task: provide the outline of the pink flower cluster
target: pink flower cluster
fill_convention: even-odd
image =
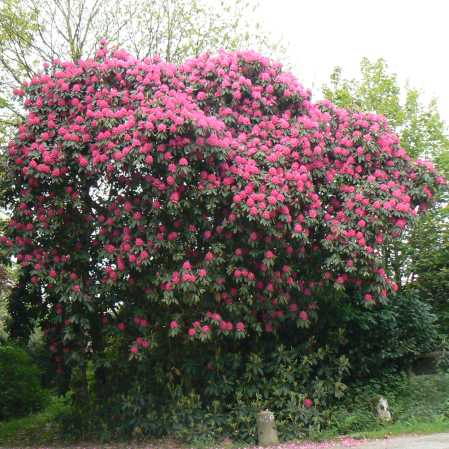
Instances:
[[[140,61],[122,50],[110,51],[104,46],[95,57],[75,64],[56,62],[14,93],[24,98],[28,115],[9,147],[9,162],[5,177],[10,183],[6,194],[14,210],[6,234],[0,238],[4,251],[21,263],[22,281],[48,290],[59,284],[69,299],[75,293],[86,298],[109,298],[112,290],[116,291],[115,303],[85,300],[86,314],[106,313],[109,307],[132,303],[139,311],[157,303],[175,313],[188,310],[196,316],[165,323],[171,330],[182,328],[190,338],[225,330],[236,338],[257,327],[273,333],[283,322],[306,327],[315,317],[321,290],[354,284],[360,297],[369,302],[384,298],[395,287],[383,270],[379,248],[391,238],[398,237],[419,211],[433,205],[435,195],[445,182],[427,162],[412,164],[383,116],[337,108],[328,101],[312,103],[311,94],[289,73],[282,73],[281,66],[252,51],[201,56],[176,67],[157,58]],[[143,328],[152,326],[151,319],[134,323]],[[118,329],[134,331],[119,318]],[[205,317],[204,309],[213,307],[217,314]],[[194,319],[209,320],[204,325],[189,325]],[[326,272],[321,268],[329,261],[331,266]],[[137,353],[139,344],[130,349]]]

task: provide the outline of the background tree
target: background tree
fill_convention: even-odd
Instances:
[[[3,117],[0,121],[0,136],[12,135],[13,131],[13,127],[17,124],[18,117],[14,113],[14,108],[11,102],[7,100],[8,94],[4,91],[0,90],[0,117]],[[0,139],[0,153],[1,151],[1,147],[4,139]]]
[[[423,92],[410,87],[408,80],[402,88],[399,84],[397,74],[390,71],[386,62],[382,58],[373,63],[365,57],[360,64],[361,79],[346,79],[342,77],[342,71],[341,67],[336,67],[330,77],[330,85],[325,84],[322,88],[324,95],[338,107],[348,107],[352,105],[356,105],[365,111],[380,113],[388,118],[388,123],[393,132],[400,138],[402,146],[413,160],[424,158],[431,160],[444,173],[449,173],[448,157],[449,149],[449,140],[447,128],[438,110],[438,102],[435,97],[426,105],[423,101]]]
[[[6,343],[8,339],[8,335],[6,327],[7,313],[6,305],[4,300],[2,297],[0,300],[0,345],[6,344]]]
[[[14,284],[14,269],[5,267],[4,265],[0,265],[0,298],[3,298],[10,289]],[[0,233],[4,232],[8,224],[8,220],[1,217],[0,222]]]
[[[407,243],[405,253],[409,261],[404,276],[409,289],[417,290],[421,298],[427,298],[438,318],[440,333],[449,334],[449,215],[449,210],[446,200],[444,204],[428,213],[422,220],[414,226]]]
[[[342,69],[337,66],[331,76],[330,83],[322,87],[325,97],[341,108],[355,105],[363,110],[380,113],[388,117],[388,123],[393,132],[400,138],[401,145],[413,160],[424,158],[431,161],[446,178],[449,174],[449,138],[446,125],[438,110],[438,102],[435,97],[426,105],[423,100],[423,92],[411,87],[408,82],[402,88],[399,84],[397,74],[390,71],[385,60],[381,59],[373,62],[364,57],[360,65],[361,75],[359,79],[347,79],[342,77]],[[432,225],[433,221],[444,214],[443,210],[432,212],[427,218],[419,223],[417,229],[411,229],[402,239],[384,247],[385,265],[399,285],[415,280],[419,272],[423,273],[423,268],[426,263],[420,258],[435,251],[439,253],[442,251],[441,242],[449,239],[449,234],[444,234],[447,228],[440,224]],[[443,205],[449,199],[446,193],[442,193],[439,199]],[[427,248],[425,252],[416,252],[417,247],[422,249]],[[446,260],[443,251],[439,260]]]
[[[177,63],[207,52],[215,53],[222,48],[231,51],[254,48],[270,56],[281,55],[284,48],[280,42],[272,40],[265,27],[246,19],[256,7],[243,0],[145,0],[141,3],[130,0],[19,0],[0,0],[0,80],[3,91],[12,92],[13,88],[22,86],[23,80],[33,78],[44,61],[50,63],[56,59],[76,62],[81,58],[85,59],[94,55],[99,38],[104,37],[127,49],[141,60],[157,54],[168,62]],[[11,136],[10,126],[23,119],[23,110],[15,103],[10,102],[0,117],[0,142],[5,143]]]

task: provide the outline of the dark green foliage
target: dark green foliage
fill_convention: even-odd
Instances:
[[[30,358],[23,349],[17,347],[7,346],[0,346],[0,421],[26,416],[30,413],[41,409],[46,397],[46,392],[42,389],[39,379],[39,369],[32,362]]]
[[[256,443],[256,414],[267,408],[275,413],[281,442],[297,438],[308,432],[310,427],[325,426],[329,414],[324,410],[331,406],[337,397],[341,397],[345,388],[340,379],[349,372],[347,358],[337,356],[334,347],[317,348],[312,341],[294,348],[276,347],[276,342],[266,341],[252,341],[252,347],[242,344],[232,350],[224,345],[198,351],[195,355],[174,350],[172,354],[157,354],[142,361],[137,365],[119,366],[114,363],[114,351],[122,350],[116,342],[110,353],[110,368],[100,376],[97,369],[96,376],[90,376],[90,405],[96,411],[87,418],[74,411],[63,416],[62,423],[66,433],[75,437],[83,432],[94,431],[105,439],[127,437],[132,431],[134,435],[163,435],[167,433],[192,443],[213,439],[218,442],[229,436],[233,439],[247,443]],[[151,377],[143,377],[142,373],[148,373],[148,366],[152,366]],[[120,368],[120,379],[116,374]],[[203,392],[202,396],[195,391]]]
[[[119,438],[127,439],[130,434],[160,436],[169,434],[195,444],[222,441],[225,436],[249,445],[256,442],[256,413],[267,408],[275,413],[280,441],[294,440],[311,431],[328,428],[335,418],[330,418],[330,411],[344,397],[346,380],[351,383],[379,379],[389,373],[397,373],[407,368],[417,355],[431,349],[436,339],[435,317],[426,305],[414,294],[399,294],[388,303],[369,309],[342,295],[321,299],[320,308],[314,311],[320,318],[315,326],[307,331],[307,343],[302,343],[296,334],[279,328],[277,339],[269,336],[243,341],[221,342],[206,348],[198,343],[173,340],[170,348],[156,347],[153,353],[141,358],[137,363],[132,360],[124,364],[122,353],[128,351],[128,346],[118,337],[107,342],[106,360],[97,365],[90,363],[86,373],[89,383],[89,404],[86,410],[82,397],[72,395],[74,407],[62,417],[63,430],[74,438],[90,431],[106,440]],[[360,430],[380,426],[369,413],[355,418],[342,408],[338,413],[345,426]],[[305,398],[312,399],[312,407],[305,407]],[[289,349],[281,342],[289,342],[294,346]]]
[[[431,308],[428,303],[421,300],[417,292],[412,291],[407,293],[402,292],[385,304],[379,304],[368,310],[354,300],[335,301],[328,305],[330,312],[326,317],[328,322],[321,324],[331,330],[344,329],[344,337],[347,343],[341,349],[342,353],[348,356],[351,367],[351,380],[381,378],[387,374],[398,373],[409,368],[410,364],[420,354],[434,349],[437,344],[437,317],[431,312]]]

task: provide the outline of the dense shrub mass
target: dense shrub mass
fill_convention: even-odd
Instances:
[[[46,397],[46,393],[40,385],[39,370],[37,366],[33,364],[30,358],[23,349],[17,347],[5,346],[0,346],[0,421],[23,417],[30,413],[41,409],[44,404]]]
[[[329,330],[345,329],[344,335],[345,343],[339,347],[340,354],[344,354],[349,358],[351,365],[351,381],[362,381],[366,382],[404,371],[409,371],[411,364],[420,354],[434,350],[437,345],[438,337],[437,317],[432,312],[430,305],[414,291],[405,292],[401,291],[394,299],[367,310],[349,295],[343,294],[326,306],[326,314],[321,314],[317,334],[321,336],[323,345],[327,340]]]
[[[8,300],[12,335],[25,336],[30,322],[37,318],[43,328],[54,369],[63,381],[73,383],[85,408],[127,431],[164,432],[177,421],[180,433],[201,433],[201,419],[175,418],[175,404],[194,404],[192,414],[214,409],[216,414],[240,410],[234,422],[227,417],[219,423],[221,432],[236,432],[249,442],[254,432],[254,413],[268,405],[297,433],[314,420],[318,422],[329,395],[341,395],[341,380],[348,367],[347,359],[336,355],[337,335],[332,344],[314,345],[318,316],[326,312],[326,304],[346,289],[358,304],[374,305],[398,288],[386,275],[380,250],[385,242],[397,238],[416,216],[434,203],[434,195],[445,183],[428,162],[411,163],[383,116],[336,108],[329,102],[312,103],[310,93],[279,65],[254,52],[220,53],[216,58],[206,54],[177,67],[155,58],[139,61],[122,50],[101,48],[95,58],[73,64],[57,61],[15,93],[24,97],[29,116],[9,146],[10,163],[1,182],[5,193],[3,201],[11,207],[11,223],[1,242],[6,253],[21,263],[19,282]]]

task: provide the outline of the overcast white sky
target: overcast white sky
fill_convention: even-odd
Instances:
[[[359,73],[359,64],[364,56],[374,61],[381,57],[385,59],[392,70],[397,73],[401,83],[409,78],[411,86],[424,89],[426,93],[425,99],[429,99],[434,95],[439,98],[439,110],[448,125],[449,121],[449,0],[375,0],[371,1],[359,0],[260,0],[254,19],[266,23],[275,36],[283,36],[285,41],[289,42],[288,51],[291,58],[299,60],[299,64],[292,72],[305,87],[320,86],[327,81],[335,66],[342,66],[344,78],[358,77]],[[313,89],[315,101],[320,97],[316,87]]]

